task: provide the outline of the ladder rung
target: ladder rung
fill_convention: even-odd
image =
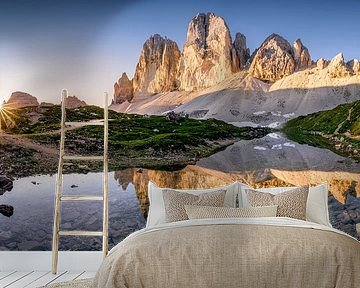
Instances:
[[[92,160],[95,161],[103,161],[104,159],[104,157],[102,156],[81,156],[75,155],[73,156],[69,155],[67,156],[63,156],[63,159],[66,160],[75,160],[92,161]]]
[[[74,230],[66,231],[62,230],[64,231],[59,231],[59,235],[64,236],[103,236],[103,232],[99,231],[84,231]]]
[[[103,200],[103,196],[80,196],[70,195],[68,196],[62,196],[61,199],[63,201],[96,201],[101,201]]]
[[[91,121],[87,122],[65,122],[65,125],[68,126],[78,127],[89,126],[104,126],[104,122],[102,122],[96,121],[98,122],[92,121],[94,122]]]

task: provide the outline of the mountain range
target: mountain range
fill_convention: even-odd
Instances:
[[[333,108],[338,105],[360,99],[360,63],[355,59],[346,63],[341,53],[329,61],[322,58],[313,61],[309,52],[300,39],[296,39],[293,45],[278,34],[271,34],[252,54],[247,46],[244,34],[236,33],[234,41],[224,19],[211,13],[200,13],[191,20],[188,26],[186,41],[181,52],[176,42],[156,34],[147,39],[143,46],[133,78],[131,80],[125,72],[114,85],[114,97],[111,108],[119,112],[146,114],[161,114],[172,110],[179,113],[185,113],[196,118],[215,118],[229,122],[251,125],[269,125],[275,127],[291,118]]]

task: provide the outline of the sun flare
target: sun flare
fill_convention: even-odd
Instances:
[[[4,102],[0,104],[0,131],[3,131],[4,128],[11,126],[15,126],[16,124],[16,123],[13,118],[15,115],[14,113],[10,111],[10,108],[8,108],[5,102],[4,100]]]

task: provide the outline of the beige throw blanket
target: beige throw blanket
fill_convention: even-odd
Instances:
[[[207,287],[218,287],[225,288],[234,287],[259,288],[264,287],[275,288],[313,287],[360,288],[360,243],[354,239],[331,228],[295,219],[277,217],[273,218],[198,220],[182,221],[142,230],[133,234],[116,246],[102,264],[93,283],[93,287],[103,288],[144,287]]]

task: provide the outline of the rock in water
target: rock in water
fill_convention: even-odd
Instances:
[[[294,52],[289,42],[277,34],[273,34],[268,37],[265,40],[259,48],[253,53],[256,53],[252,56],[252,60],[249,71],[250,75],[251,75],[261,80],[269,81],[273,82],[293,73],[296,67],[296,62],[294,56]]]
[[[248,61],[250,57],[250,51],[247,47],[246,41],[246,37],[242,34],[241,33],[237,33],[234,41],[232,47],[232,70],[233,72],[237,72],[245,69]]]
[[[114,84],[114,103],[116,104],[120,104],[126,101],[131,101],[133,97],[133,83],[131,79],[130,81],[126,73],[123,73],[119,80]]]
[[[14,210],[13,206],[7,205],[0,205],[0,213],[7,217],[9,217],[13,215]]]
[[[191,91],[201,88],[209,87],[220,82],[232,74],[232,46],[230,32],[223,18],[216,16],[211,13],[206,14],[202,13],[195,16],[190,22],[188,26],[187,37],[180,60],[179,72],[180,90]]]
[[[328,70],[328,74],[333,78],[341,78],[350,76],[353,74],[351,70],[346,64],[342,53],[340,53],[334,57],[329,64],[327,68]]]
[[[71,108],[69,109],[82,107],[84,106],[87,106],[87,104],[86,102],[79,99],[75,96],[68,96],[66,102],[66,108]]]
[[[6,107],[10,109],[16,109],[34,107],[38,107],[39,105],[37,98],[27,93],[18,91],[17,92],[13,92],[10,97],[6,104]]]
[[[5,176],[0,175],[0,195],[1,195],[7,191],[11,191],[13,188],[13,181],[7,177]]]
[[[155,34],[148,39],[143,46],[139,60],[136,69],[133,81],[134,95],[146,95],[171,91],[177,88],[177,83],[176,78],[179,60],[180,60],[180,52],[176,43],[168,38],[164,38],[157,34]]]
[[[294,57],[296,63],[296,67],[295,68],[297,71],[300,70],[306,69],[310,67],[311,67],[312,63],[311,57],[308,50],[303,44],[301,41],[301,39],[297,39],[294,43],[293,45]]]

